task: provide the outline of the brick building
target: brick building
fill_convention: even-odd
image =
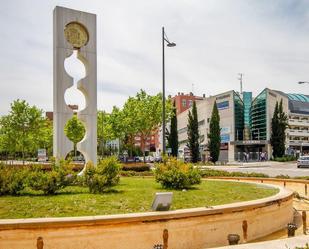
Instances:
[[[172,101],[175,101],[176,108],[177,112],[177,116],[178,115],[183,112],[190,108],[192,105],[194,100],[197,102],[202,100],[205,99],[205,93],[202,97],[193,95],[192,91],[188,94],[186,94],[178,92],[178,94],[173,97],[172,96]]]

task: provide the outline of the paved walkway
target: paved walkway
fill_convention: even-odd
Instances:
[[[245,244],[230,246],[221,247],[217,247],[217,249],[269,249],[295,249],[295,247],[304,247],[308,242],[309,244],[309,235],[302,235],[304,236],[300,236],[296,237],[270,241],[254,243]]]
[[[298,211],[294,218],[294,223],[297,224],[298,228],[295,232],[296,237],[291,238],[287,238],[287,230],[285,229],[276,232],[272,234],[268,235],[264,237],[248,243],[235,246],[218,247],[224,249],[230,248],[233,249],[269,249],[267,248],[276,249],[295,249],[296,246],[300,247],[300,246],[304,247],[307,242],[309,245],[309,235],[304,235],[303,234],[302,220],[301,213],[303,211],[307,211],[307,224],[309,224],[309,201],[304,199],[300,200],[295,198],[293,204],[294,208]],[[287,183],[286,187],[294,191],[296,191],[304,195],[304,192],[301,184]],[[266,183],[282,186],[282,183],[278,182],[268,182]],[[309,230],[307,227],[307,234],[308,234]],[[248,182],[247,179],[243,181]],[[256,180],[252,180],[253,182]]]
[[[263,173],[268,175],[272,177],[274,177],[278,175],[287,175],[291,177],[302,176],[309,176],[309,168],[297,168],[296,162],[281,162],[267,161],[265,162],[250,162],[246,163],[240,162],[241,163],[236,162],[221,166],[201,166],[204,168],[209,168],[218,170],[222,170],[230,172],[256,173]]]

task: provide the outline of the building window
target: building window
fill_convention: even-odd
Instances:
[[[184,107],[188,106],[187,105],[186,99],[183,99],[182,102],[182,106]]]
[[[189,107],[191,107],[193,102],[191,101],[193,100],[189,100]]]
[[[255,140],[266,140],[267,138],[266,132],[267,130],[267,120],[266,109],[267,111],[266,105],[267,93],[265,89],[261,94],[256,97],[252,103],[251,110],[251,125],[252,139]]]
[[[229,107],[229,101],[223,101],[225,102],[221,102],[217,103],[217,106],[218,110],[228,109]]]

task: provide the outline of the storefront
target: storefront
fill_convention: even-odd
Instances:
[[[250,161],[256,161],[265,160],[269,158],[268,151],[268,147],[270,142],[266,140],[247,140],[243,141],[237,141],[230,143],[234,145],[235,145],[235,161],[245,161],[245,154],[247,154],[247,160]]]

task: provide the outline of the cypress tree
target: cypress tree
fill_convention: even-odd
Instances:
[[[276,102],[276,104],[271,124],[271,132],[272,130],[271,137],[271,143],[273,150],[273,157],[275,158],[284,156],[285,152],[285,145],[286,133],[285,135],[286,128],[288,124],[287,120],[287,116],[283,110],[283,106],[282,99],[281,99],[280,103]]]
[[[192,114],[190,110],[188,116],[187,135],[188,133],[188,141],[187,145],[191,153],[191,161],[194,163],[198,162],[199,158],[199,140],[198,121],[197,110],[195,101],[193,101],[192,112]]]
[[[208,139],[209,139],[208,143],[208,147],[210,152],[211,161],[215,163],[218,159],[220,154],[221,136],[220,135],[221,128],[220,127],[220,118],[216,102],[215,101],[213,108],[211,117],[210,122],[209,129],[210,133],[208,135]]]
[[[271,140],[270,138],[271,145],[273,149],[273,156],[274,158],[278,157],[279,154],[278,150],[280,141],[279,134],[279,121],[278,116],[279,106],[277,101],[276,103],[273,116],[271,123]]]
[[[171,119],[170,132],[169,132],[167,140],[168,140],[168,144],[171,149],[171,155],[175,157],[179,156],[178,155],[178,140],[177,123],[176,106],[175,102],[174,100],[173,107],[172,115]]]

